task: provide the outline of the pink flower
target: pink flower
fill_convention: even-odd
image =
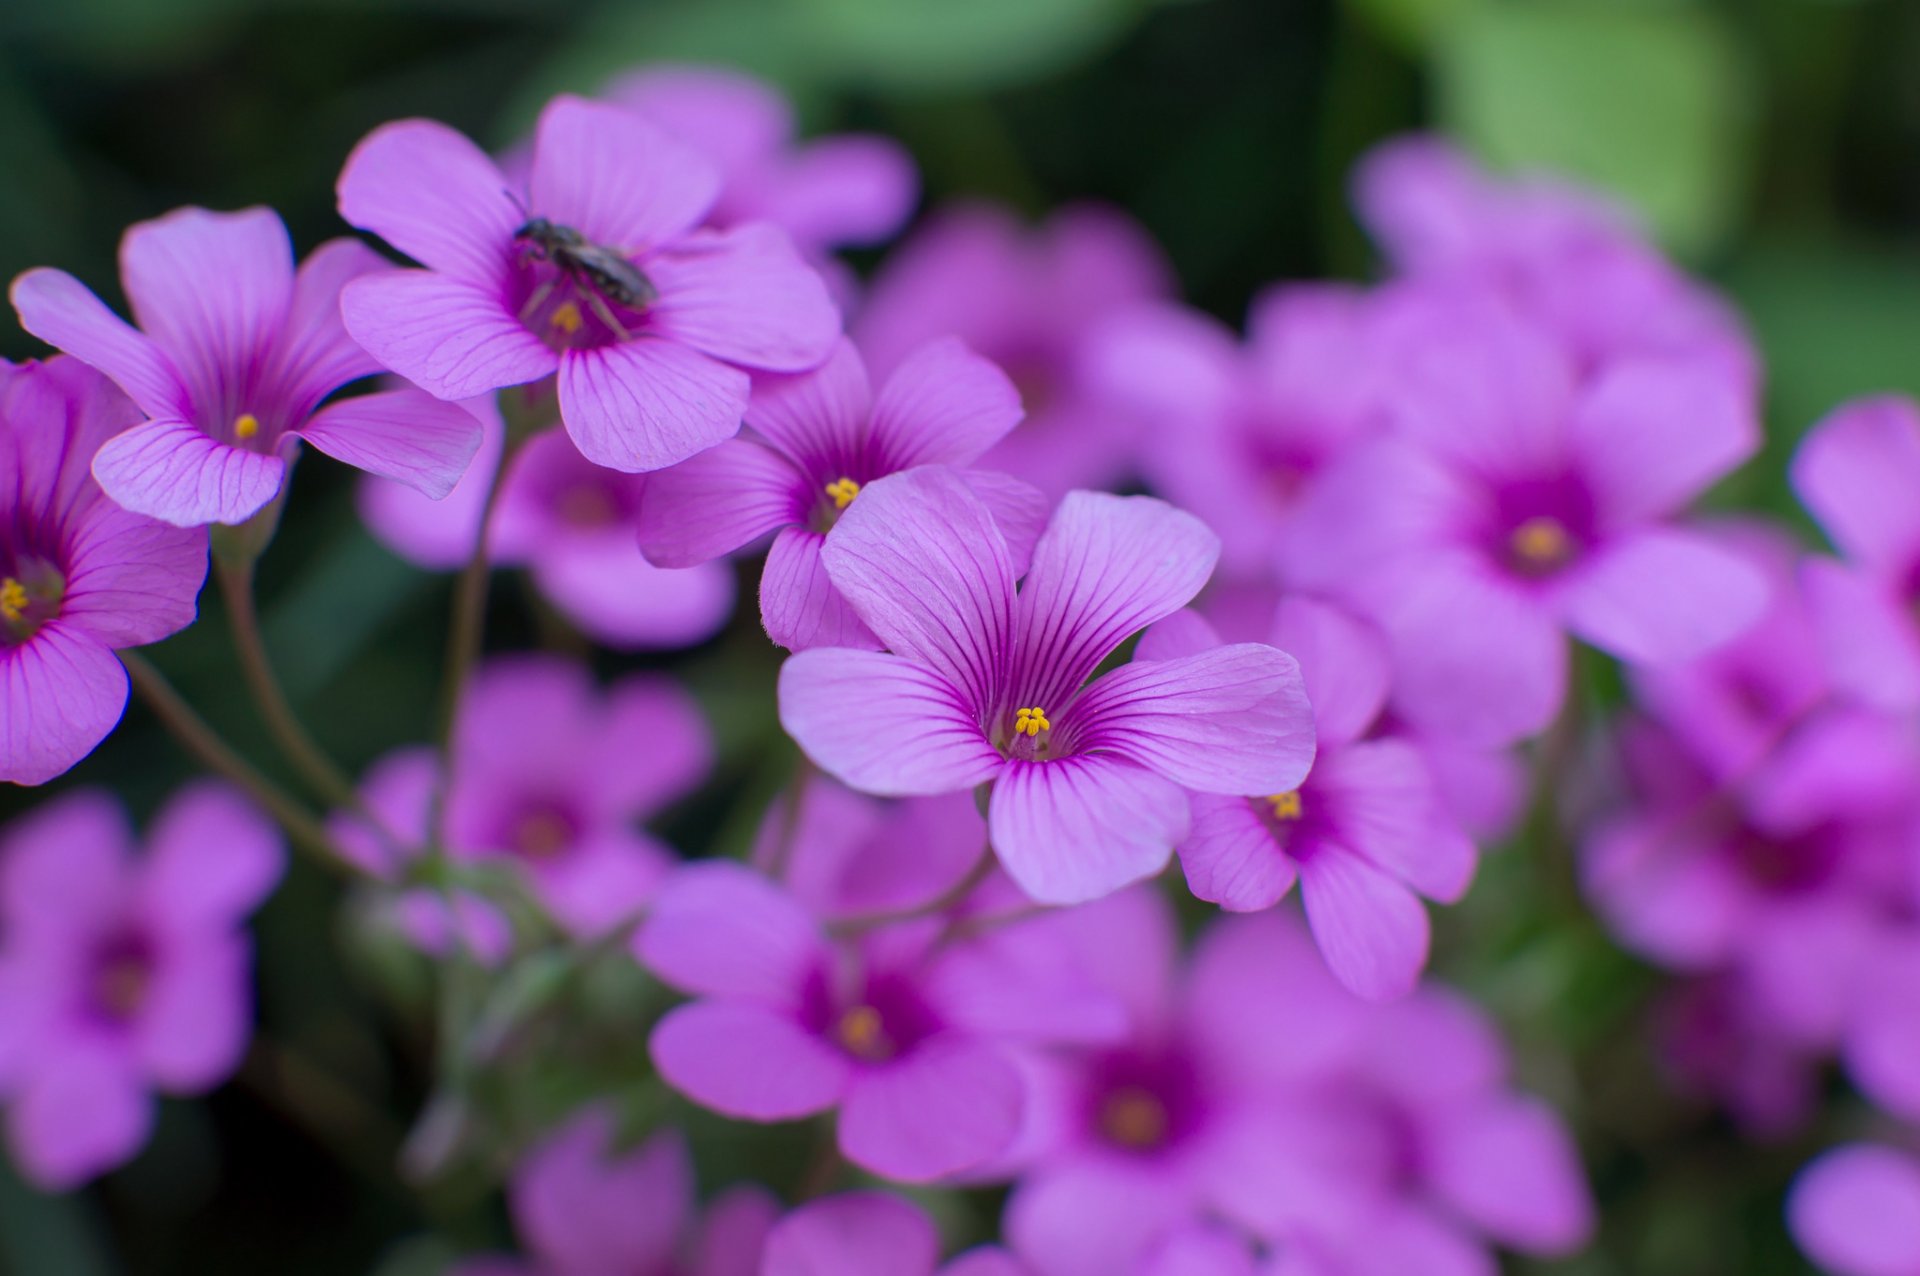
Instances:
[[[1172,294],[1171,275],[1157,247],[1137,225],[1116,210],[1093,205],[1067,207],[1038,229],[1026,229],[1004,210],[986,205],[962,205],[943,211],[889,256],[862,308],[854,335],[877,377],[884,378],[928,340],[956,336],[1009,373],[1026,405],[1026,422],[982,458],[983,468],[1001,470],[1034,484],[1056,499],[1070,489],[1102,487],[1126,478],[1135,470],[1134,439],[1085,379],[1088,341],[1097,324],[1133,303],[1158,300]]]
[[[617,1149],[613,1113],[591,1106],[573,1115],[515,1165],[507,1192],[516,1229],[532,1261],[489,1258],[470,1260],[455,1267],[451,1276],[751,1276],[762,1273],[761,1254],[780,1209],[770,1193],[755,1186],[738,1186],[721,1193],[702,1212],[696,1206],[694,1170],[684,1136],[676,1128],[663,1129],[630,1151]]]
[[[456,862],[505,865],[516,872],[561,925],[578,936],[595,936],[636,917],[677,859],[671,850],[634,826],[698,786],[712,765],[712,743],[698,709],[678,686],[660,679],[636,675],[603,694],[585,670],[557,656],[496,659],[475,676],[460,710],[445,801],[448,850]],[[398,877],[396,859],[419,854],[438,772],[429,750],[402,750],[377,765],[365,797],[400,845],[348,816],[335,817],[344,848],[379,876]]]
[[[1849,1144],[1826,1152],[1805,1167],[1791,1189],[1787,1207],[1789,1222],[1796,1241],[1812,1260],[1834,1276],[1913,1276],[1920,1271],[1920,1160],[1908,1152],[1867,1144]]]
[[[552,429],[526,440],[504,480],[496,509],[490,548],[495,564],[526,566],[539,593],[593,641],[620,650],[674,649],[699,643],[716,634],[731,616],[736,592],[732,572],[722,563],[679,570],[656,568],[647,562],[634,543],[644,480],[588,463],[562,430]],[[468,474],[445,501],[431,501],[398,484],[376,478],[363,479],[357,495],[362,519],[384,544],[417,565],[444,570],[462,566],[472,554],[488,486],[498,468],[504,428],[496,406],[487,398],[466,403],[480,418],[487,437]]]
[[[1057,946],[1018,925],[943,945],[943,918],[881,926],[853,939],[831,942],[817,921],[777,884],[735,863],[708,862],[684,868],[660,895],[636,940],[636,955],[661,979],[700,998],[669,1013],[653,1030],[649,1048],[663,1079],[704,1106],[744,1119],[781,1122],[838,1107],[838,1144],[849,1160],[877,1174],[904,1181],[929,1181],[980,1165],[1005,1150],[1016,1132],[1024,1102],[1014,1043],[1089,1039],[1114,1031],[1114,1008],[1061,968]]]
[[[243,522],[279,495],[298,439],[356,468],[398,479],[435,497],[451,491],[480,442],[473,418],[409,387],[323,403],[337,388],[381,370],[341,327],[338,306],[343,285],[362,276],[385,273],[381,258],[354,240],[330,240],[296,271],[286,228],[276,213],[261,207],[225,214],[185,208],[128,229],[120,248],[121,278],[140,328],[130,327],[73,277],[56,269],[35,269],[16,278],[10,294],[24,328],[109,375],[136,402],[146,419],[102,442],[91,459],[95,476],[110,498],[127,509],[182,526]]]
[[[1176,306],[1140,306],[1095,329],[1085,362],[1087,379],[1111,412],[1138,418],[1141,466],[1160,494],[1200,514],[1223,539],[1223,568],[1239,577],[1265,578],[1292,513],[1319,472],[1352,446],[1385,426],[1382,374],[1386,369],[1375,333],[1375,303],[1369,295],[1346,287],[1289,285],[1269,288],[1252,303],[1245,346],[1210,317]]]
[[[1361,218],[1397,271],[1420,280],[1499,297],[1568,346],[1582,371],[1598,370],[1615,358],[1646,356],[1700,361],[1720,370],[1749,402],[1758,396],[1760,364],[1737,316],[1722,300],[1672,265],[1645,241],[1628,213],[1590,190],[1537,174],[1504,181],[1490,177],[1453,145],[1437,137],[1409,136],[1385,142],[1363,159],[1354,176],[1355,200]]]
[[[1567,632],[1625,661],[1656,664],[1694,657],[1739,634],[1765,606],[1764,582],[1747,563],[1675,520],[1683,505],[1752,452],[1760,437],[1753,411],[1727,377],[1698,363],[1648,359],[1617,362],[1582,381],[1564,351],[1501,305],[1422,291],[1402,296],[1392,323],[1394,437],[1360,447],[1324,475],[1302,507],[1283,567],[1290,586],[1353,599],[1383,623],[1394,651],[1394,709],[1420,729],[1484,746],[1503,743],[1545,727],[1565,697]]]
[[[102,376],[69,357],[38,364],[0,365],[0,576],[0,781],[37,785],[62,774],[95,748],[120,720],[128,694],[127,676],[112,652],[157,641],[191,624],[207,568],[207,533],[171,528],[120,508],[107,499],[87,469],[100,445],[139,418],[138,410]]]
[[[163,808],[137,861],[125,816],[113,799],[98,791],[69,792],[8,827],[0,841],[0,1098],[7,1105],[7,1144],[25,1175],[46,1190],[66,1190],[131,1158],[147,1138],[153,1118],[152,1091],[194,1095],[215,1087],[238,1067],[250,1032],[250,947],[242,922],[279,879],[285,854],[276,830],[237,794],[210,782],[186,788]]]
[[[1095,898],[1158,871],[1190,826],[1186,790],[1232,794],[1280,792],[1297,787],[1312,760],[1313,730],[1297,666],[1289,655],[1259,644],[1237,644],[1177,660],[1136,663],[1088,680],[1126,637],[1178,609],[1196,594],[1212,571],[1219,541],[1194,518],[1156,500],[1075,491],[1064,500],[1037,544],[1024,586],[1016,595],[1011,551],[990,512],[956,471],[931,465],[876,481],[848,508],[822,554],[831,582],[890,653],[819,647],[788,658],[779,685],[781,722],[816,763],[855,789],[883,795],[935,795],[992,783],[988,826],[999,862],[1028,895],[1044,903],[1071,903]]]
[[[1419,894],[1450,902],[1464,894],[1476,861],[1474,846],[1445,814],[1421,751],[1407,739],[1372,733],[1387,694],[1388,658],[1385,642],[1374,628],[1327,604],[1295,597],[1281,602],[1270,639],[1298,659],[1314,714],[1318,750],[1313,768],[1295,790],[1245,796],[1192,794],[1193,828],[1177,850],[1193,893],[1237,912],[1272,908],[1299,878],[1308,921],[1329,967],[1348,989],[1371,1000],[1402,996],[1413,988],[1426,961],[1429,931]],[[1135,652],[1138,660],[1176,658],[1216,648],[1220,640],[1199,616],[1187,611],[1149,630]]]
[[[1920,483],[1920,411],[1907,399],[1880,396],[1840,406],[1808,434],[1792,462],[1791,475],[1796,492],[1842,554],[1844,561],[1814,560],[1804,570],[1804,587],[1838,690],[1867,703],[1901,711],[1920,705],[1920,630],[1912,611],[1920,594],[1920,510],[1912,499],[1913,484]]]
[[[783,228],[810,258],[840,247],[875,243],[893,236],[911,213],[918,189],[912,158],[898,142],[878,135],[842,133],[798,144],[790,105],[769,84],[725,67],[657,64],[622,76],[607,85],[603,99],[633,110],[690,143],[721,172],[721,191],[707,215],[707,224],[721,229],[763,220]]]
[[[759,1276],[934,1276],[940,1247],[934,1224],[918,1206],[890,1194],[873,1191],[851,1191],[805,1204],[784,1217],[768,1235],[765,1263]],[[1032,1276],[1031,1271],[1003,1249],[989,1245],[971,1250],[939,1268],[939,1276]]]
[[[430,120],[405,120],[380,127],[357,146],[338,181],[341,214],[428,267],[356,281],[341,297],[346,326],[379,360],[443,399],[457,400],[555,375],[562,422],[582,453],[594,463],[633,473],[671,465],[734,435],[746,405],[749,369],[800,372],[828,355],[840,324],[824,286],[781,231],[761,222],[724,231],[696,231],[719,194],[721,176],[696,150],[628,110],[562,95],[541,114],[525,207],[497,166],[465,136]]]
[[[761,580],[762,618],[773,641],[796,651],[815,646],[878,647],[878,641],[832,584],[821,555],[836,524],[864,487],[889,474],[928,463],[967,465],[1020,421],[1019,397],[1002,372],[954,340],[938,341],[916,350],[873,395],[859,353],[844,339],[826,363],[811,373],[757,381],[746,417],[755,437],[732,440],[647,479],[639,516],[639,544],[653,563],[666,568],[694,567],[777,531]],[[997,525],[1015,552],[1016,571],[1022,571],[1045,517],[1046,503],[1037,491],[1000,473],[967,471],[965,481],[992,511]]]

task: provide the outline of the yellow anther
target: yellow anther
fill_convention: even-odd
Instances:
[[[11,622],[17,622],[21,620],[31,600],[23,585],[17,580],[8,576],[0,584],[0,616]]]
[[[578,305],[572,301],[566,301],[553,310],[549,319],[550,326],[557,332],[570,336],[578,332],[584,324],[584,318]]]
[[[1534,567],[1544,568],[1557,566],[1565,562],[1572,556],[1573,544],[1566,527],[1558,520],[1548,516],[1535,516],[1521,523],[1511,535],[1511,546],[1514,553],[1522,562]]]
[[[1041,731],[1050,729],[1050,724],[1042,708],[1017,708],[1014,728],[1015,734],[1023,734],[1036,738]]]
[[[1168,1133],[1169,1119],[1165,1105],[1157,1096],[1139,1086],[1125,1086],[1110,1094],[1101,1106],[1100,1122],[1102,1130],[1111,1142],[1128,1148],[1145,1149],[1156,1147],[1164,1142]]]
[[[845,510],[859,494],[862,485],[847,476],[825,485],[825,492],[834,502],[837,510]]]
[[[1266,799],[1273,817],[1279,820],[1299,820],[1303,812],[1302,798],[1297,790],[1270,795]]]
[[[233,429],[236,438],[243,441],[252,439],[260,433],[260,423],[257,417],[251,413],[244,413],[235,420]]]
[[[841,1045],[850,1053],[862,1059],[879,1060],[891,1057],[894,1045],[888,1037],[880,1014],[873,1006],[858,1005],[844,1012],[838,1023],[837,1034]]]

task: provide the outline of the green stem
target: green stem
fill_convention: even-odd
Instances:
[[[227,561],[216,557],[214,570],[227,608],[230,629],[245,679],[261,718],[285,758],[316,795],[332,806],[366,816],[361,799],[349,776],[313,738],[298,718],[276,675],[261,632],[254,587],[253,561]]]
[[[886,925],[942,915],[966,899],[990,875],[997,862],[990,846],[985,848],[969,872],[941,895],[923,904],[909,908],[864,914],[837,920],[829,925],[828,931],[835,936],[856,935]]]
[[[144,657],[130,650],[117,653],[135,689],[178,741],[204,765],[246,791],[279,822],[295,845],[313,856],[323,867],[346,876],[356,876],[360,870],[337,848],[321,823],[298,801],[245,760],[198,715],[158,669]]]

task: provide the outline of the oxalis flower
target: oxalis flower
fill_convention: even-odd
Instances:
[[[111,499],[128,509],[180,526],[242,523],[280,494],[297,439],[358,469],[400,480],[438,498],[449,493],[481,443],[478,423],[466,412],[408,387],[321,404],[339,387],[382,370],[342,329],[337,302],[346,281],[385,268],[380,256],[353,240],[334,240],[318,248],[296,272],[287,229],[274,211],[257,207],[228,214],[185,208],[129,228],[120,246],[121,279],[140,329],[128,326],[73,276],[46,267],[25,272],[12,285],[11,298],[25,329],[110,376],[138,405],[147,419],[105,440],[91,457],[94,475]]]
[[[166,526],[118,507],[108,500],[88,471],[88,460],[99,446],[138,418],[139,410],[98,373],[64,356],[42,365],[0,366],[0,781],[34,785],[53,779],[85,757],[117,725],[126,704],[129,683],[113,651],[157,641],[191,624],[207,569],[207,534]]]
[[[1298,667],[1289,655],[1261,644],[1235,644],[1181,659],[1122,667],[1088,681],[1125,638],[1183,606],[1205,584],[1219,553],[1219,540],[1196,519],[1157,500],[1074,491],[1067,496],[1037,543],[1024,588],[1016,596],[1010,551],[989,510],[956,471],[925,466],[872,483],[847,510],[822,553],[829,578],[888,653],[824,647],[790,657],[778,689],[782,723],[817,764],[856,789],[883,795],[932,795],[991,783],[990,839],[1003,867],[1032,899],[1061,905],[1096,898],[1159,870],[1190,825],[1185,789],[1232,794],[1282,792],[1299,786],[1313,757],[1314,730]]]
[[[967,464],[1001,438],[1022,419],[1018,391],[999,369],[950,337],[920,347],[873,393],[859,352],[844,339],[821,368],[796,376],[757,381],[745,422],[755,437],[731,440],[647,480],[638,518],[641,549],[660,568],[693,567],[775,531],[760,590],[763,622],[772,640],[795,651],[815,646],[878,647],[879,643],[835,589],[822,566],[821,551],[837,522],[867,484],[890,473],[928,463]],[[966,471],[966,482],[990,507],[1021,571],[1045,519],[1047,502],[1035,488],[1001,473]]]
[[[337,185],[341,215],[428,267],[357,282],[341,299],[347,329],[387,365],[443,399],[457,400],[555,375],[562,422],[584,455],[598,464],[630,472],[662,469],[734,435],[748,400],[747,368],[794,372],[824,360],[839,332],[839,317],[820,278],[803,263],[784,231],[765,224],[696,231],[720,192],[719,172],[695,150],[632,112],[563,95],[541,114],[525,199],[475,143],[437,121],[405,120],[382,126],[359,143]]]

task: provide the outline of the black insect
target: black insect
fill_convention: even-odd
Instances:
[[[523,318],[539,310],[560,278],[574,283],[599,319],[624,340],[628,333],[605,303],[610,301],[630,310],[641,310],[659,296],[657,290],[642,270],[616,251],[591,242],[577,230],[542,217],[530,216],[514,233],[513,238],[532,259],[553,262],[560,274],[537,289],[523,308]]]

